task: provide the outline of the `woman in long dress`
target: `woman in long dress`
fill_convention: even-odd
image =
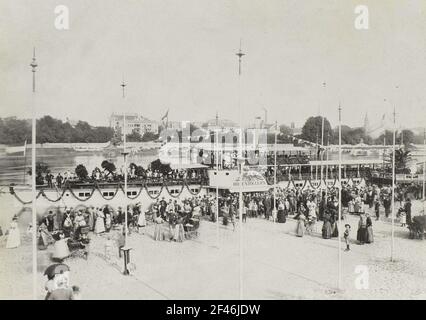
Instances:
[[[183,219],[183,218],[179,216],[177,219],[177,221],[176,225],[174,229],[174,235],[173,239],[177,242],[183,242],[185,238],[184,236]]]
[[[162,223],[164,222],[160,215],[154,219],[155,225],[154,236],[154,240],[158,241],[162,240]]]
[[[372,225],[372,221],[371,217],[367,214],[366,223],[367,230],[366,231],[366,243],[373,243],[374,241]]]
[[[351,199],[348,203],[348,212],[351,214],[355,212],[354,205],[354,201],[355,203],[354,199]]]
[[[354,212],[356,213],[360,213],[361,211],[361,200],[360,196],[357,196],[355,200],[354,208]]]
[[[142,231],[142,233],[144,233],[143,228],[145,228],[146,224],[146,222],[145,211],[141,209],[139,214],[137,223],[138,227],[138,232]]]
[[[48,246],[49,244],[54,243],[54,240],[47,227],[45,223],[43,222],[42,222],[38,229],[39,235],[38,240],[39,238],[39,250],[45,250]]]
[[[105,223],[104,219],[105,217],[103,212],[102,209],[99,209],[96,214],[95,231],[96,234],[100,234],[105,232]]]
[[[316,205],[314,201],[314,199],[311,200],[313,201],[309,201],[308,206],[308,215],[311,217],[316,217]]]
[[[70,237],[72,229],[73,229],[73,222],[72,222],[70,210],[66,210],[68,211],[65,214],[65,216],[63,224],[63,232],[65,233],[65,237]]]
[[[367,219],[365,214],[361,212],[358,227],[357,235],[357,239],[361,245],[365,243],[366,242],[367,234]]]
[[[277,222],[280,223],[284,223],[286,222],[285,209],[284,204],[280,199],[279,202],[278,207]]]
[[[105,226],[106,232],[109,232],[111,230],[112,226],[112,216],[110,212],[106,212],[108,213],[105,213]]]
[[[94,230],[95,222],[94,212],[94,208],[92,205],[88,210],[88,222],[89,230],[92,231]]]
[[[331,237],[332,232],[331,223],[331,216],[329,212],[327,212],[324,214],[323,221],[324,221],[322,229],[322,237],[325,239],[330,239]]]
[[[65,238],[65,236],[62,232],[60,235],[60,239],[54,243],[54,252],[52,257],[55,259],[60,260],[62,260],[66,258],[70,255],[70,252],[68,246],[68,238]]]
[[[10,224],[9,233],[7,239],[6,248],[10,249],[19,247],[21,243],[20,237],[20,233],[16,217],[15,216]]]
[[[304,214],[300,214],[298,220],[296,231],[296,236],[301,237],[305,236],[304,235],[305,227],[305,221],[306,219]]]

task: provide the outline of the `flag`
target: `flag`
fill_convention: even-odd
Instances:
[[[167,118],[168,118],[169,109],[168,109],[165,114],[161,119],[162,120],[166,119]]]

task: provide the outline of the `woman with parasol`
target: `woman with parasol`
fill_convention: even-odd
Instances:
[[[11,224],[10,222],[10,227],[8,231],[8,235],[7,239],[6,248],[10,249],[19,247],[21,243],[20,236],[20,231],[17,223],[18,219],[16,215],[13,218]]]

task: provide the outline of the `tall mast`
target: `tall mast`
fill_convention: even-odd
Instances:
[[[339,101],[339,109],[338,107],[339,113],[339,168],[338,172],[339,176],[339,192],[338,196],[339,200],[338,211],[338,289],[341,289],[341,235],[341,225],[342,203],[342,182],[341,177],[342,171],[341,173],[342,167],[342,145],[341,122],[341,111],[342,109]]]
[[[240,46],[239,50],[236,54],[238,57],[238,102],[240,126],[240,148],[238,157],[237,161],[239,164],[240,175],[239,192],[239,233],[240,235],[239,240],[240,268],[239,273],[240,277],[239,282],[239,296],[242,301],[243,297],[243,262],[244,258],[243,253],[243,235],[242,218],[244,206],[243,201],[243,194],[242,190],[243,186],[243,169],[244,165],[243,152],[243,148],[242,144],[243,136],[242,112],[241,103],[241,84],[242,62],[242,58],[245,54],[242,52],[241,45],[241,39],[240,41]]]
[[[123,152],[122,152],[124,159],[124,206],[125,224],[124,228],[125,234],[125,246],[127,246],[128,229],[128,225],[127,200],[127,157],[128,153],[126,150],[126,114],[124,110],[125,88],[127,85],[124,81],[124,76],[121,85],[122,89],[123,107]]]
[[[36,59],[35,49],[34,47],[32,61],[30,65],[32,69],[32,110],[32,176],[32,240],[32,262],[33,284],[33,299],[36,300],[38,291],[37,284],[37,223],[36,200],[37,195],[36,192],[36,104],[35,100],[36,94],[36,69],[38,65]]]
[[[394,230],[395,208],[395,151],[396,129],[396,114],[395,107],[394,105],[393,118],[393,135],[392,156],[392,199],[391,197],[392,203],[392,214],[391,233],[391,261],[394,261]]]

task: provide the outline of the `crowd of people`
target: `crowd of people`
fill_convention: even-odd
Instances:
[[[194,182],[205,183],[207,180],[207,174],[205,170],[195,169],[173,169],[166,173],[159,170],[145,169],[141,175],[135,166],[129,166],[127,173],[128,183],[135,183],[143,181],[150,183],[161,183],[165,181],[172,183],[178,181],[189,180]],[[50,172],[43,174],[39,172],[36,178],[36,182],[37,186],[45,186],[49,188],[62,188],[62,187],[70,184],[82,182],[82,181],[77,175],[75,171],[68,170],[64,172],[59,172],[55,175]],[[83,182],[102,183],[124,182],[124,173],[121,167],[116,173],[112,174],[105,170],[101,170],[97,166]]]

